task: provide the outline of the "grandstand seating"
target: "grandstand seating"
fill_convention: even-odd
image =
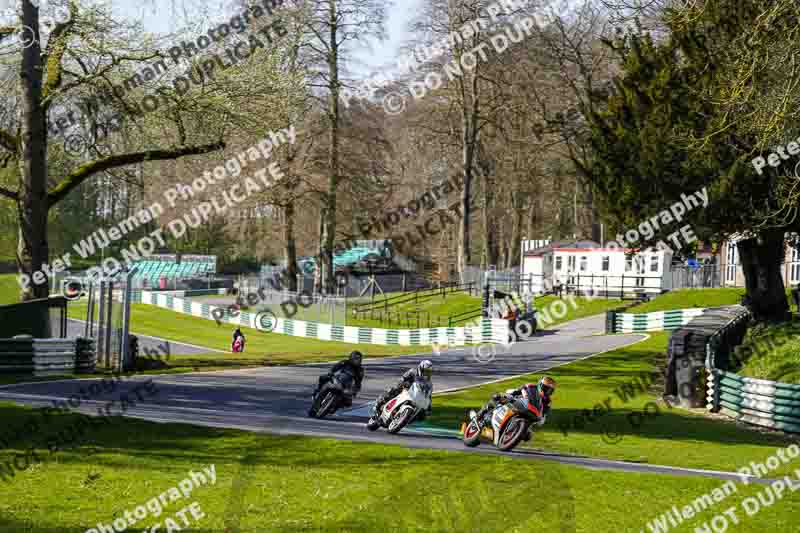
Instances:
[[[183,261],[179,263],[164,261],[143,260],[135,263],[137,270],[134,279],[143,282],[152,287],[157,287],[161,278],[171,279],[182,278],[194,278],[205,277],[206,273],[215,273],[215,264],[210,262],[190,261]]]
[[[369,247],[357,246],[338,253],[334,254],[334,268],[342,268],[351,267],[363,261],[367,256],[384,255],[386,252],[382,249],[371,248]],[[313,272],[316,258],[310,257],[298,259],[298,263],[301,269],[307,272]]]

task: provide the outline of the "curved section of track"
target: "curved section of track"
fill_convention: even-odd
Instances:
[[[591,317],[570,322],[556,329],[541,332],[532,340],[515,344],[507,353],[502,351],[489,363],[478,362],[469,349],[458,349],[435,354],[428,353],[365,361],[366,375],[358,405],[329,419],[315,420],[306,416],[311,391],[329,364],[315,364],[187,374],[136,376],[124,381],[115,393],[83,401],[78,411],[95,414],[97,407],[117,398],[143,380],[153,379],[159,392],[156,396],[129,409],[125,415],[160,422],[174,422],[275,433],[369,441],[423,448],[454,450],[469,453],[500,453],[487,445],[468,450],[458,439],[410,430],[397,435],[389,435],[382,431],[371,433],[364,429],[366,406],[387,388],[398,380],[403,371],[425,358],[434,360],[434,384],[436,392],[454,390],[506,379],[523,374],[537,373],[600,353],[640,341],[645,335],[603,335],[604,317]],[[514,458],[549,460],[595,468],[680,475],[696,475],[739,480],[740,476],[730,473],[668,467],[520,450],[507,455]],[[12,385],[0,387],[0,399],[30,405],[49,405],[51,401],[67,399],[88,381],[80,379]]]

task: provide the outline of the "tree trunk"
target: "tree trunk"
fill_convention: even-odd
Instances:
[[[509,269],[520,265],[522,230],[523,220],[525,211],[524,198],[520,194],[520,201],[517,201],[514,194],[510,193],[510,201],[513,208],[513,214],[510,245],[508,245],[509,253],[507,260],[506,268]]]
[[[784,230],[770,230],[762,233],[756,238],[739,241],[737,245],[745,278],[747,295],[745,302],[750,309],[757,321],[768,321],[772,322],[785,321],[791,318],[783,281],[781,266],[784,260],[785,252]]]
[[[333,255],[336,227],[336,192],[339,180],[339,99],[338,50],[337,0],[329,0],[330,27],[329,38],[330,54],[328,60],[328,66],[330,79],[329,118],[330,123],[329,138],[330,143],[329,152],[329,178],[327,191],[324,198],[325,204],[323,223],[323,233],[321,237],[324,263],[321,281],[326,293],[331,293],[334,289],[334,268]]]
[[[470,207],[471,186],[472,178],[472,146],[465,144],[462,151],[463,175],[463,187],[461,195],[461,200],[462,216],[459,228],[460,232],[458,244],[457,263],[459,274],[463,277],[467,267],[471,263],[470,246],[470,225],[469,221],[471,212]]]
[[[21,127],[21,154],[19,166],[21,185],[19,192],[19,232],[17,262],[19,273],[31,276],[31,284],[22,293],[22,299],[45,298],[49,296],[49,278],[39,284],[33,283],[33,273],[41,270],[43,264],[47,263],[49,252],[47,233],[48,202],[47,193],[47,129],[45,123],[45,111],[42,105],[42,69],[39,28],[38,8],[29,0],[22,0],[22,24],[35,30],[35,40],[22,50],[22,59],[20,65],[20,88],[22,108]]]
[[[284,257],[286,261],[286,273],[288,278],[289,290],[294,292],[298,291],[297,278],[298,273],[297,268],[296,246],[294,232],[294,214],[295,208],[293,199],[291,199],[284,208],[285,221],[284,230],[284,234],[285,244]]]
[[[494,220],[492,216],[495,210],[495,185],[492,174],[493,170],[493,166],[486,153],[484,147],[478,147],[478,162],[483,178],[483,248],[484,252],[483,257],[483,262],[486,269],[493,265],[501,269],[498,259],[499,254],[498,249],[498,225],[500,221]]]

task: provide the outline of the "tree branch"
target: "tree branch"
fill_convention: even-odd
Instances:
[[[72,190],[94,174],[113,168],[147,161],[168,160],[174,160],[185,156],[198,155],[224,149],[226,144],[222,141],[210,144],[191,146],[182,146],[169,149],[150,150],[125,154],[113,155],[83,164],[74,170],[48,193],[48,201],[50,206],[54,205],[61,200]]]
[[[44,84],[42,97],[46,101],[48,96],[61,86],[62,80],[62,60],[67,48],[67,43],[69,39],[71,31],[75,24],[78,14],[77,5],[71,1],[69,3],[70,17],[68,21],[57,24],[50,34],[44,57],[44,63],[46,66],[47,76]]]

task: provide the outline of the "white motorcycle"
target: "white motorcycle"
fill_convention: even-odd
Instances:
[[[403,391],[384,405],[379,416],[371,418],[367,424],[367,429],[374,431],[381,427],[386,427],[388,433],[394,434],[400,431],[420,414],[428,409],[431,405],[432,385],[417,380],[408,388]]]

